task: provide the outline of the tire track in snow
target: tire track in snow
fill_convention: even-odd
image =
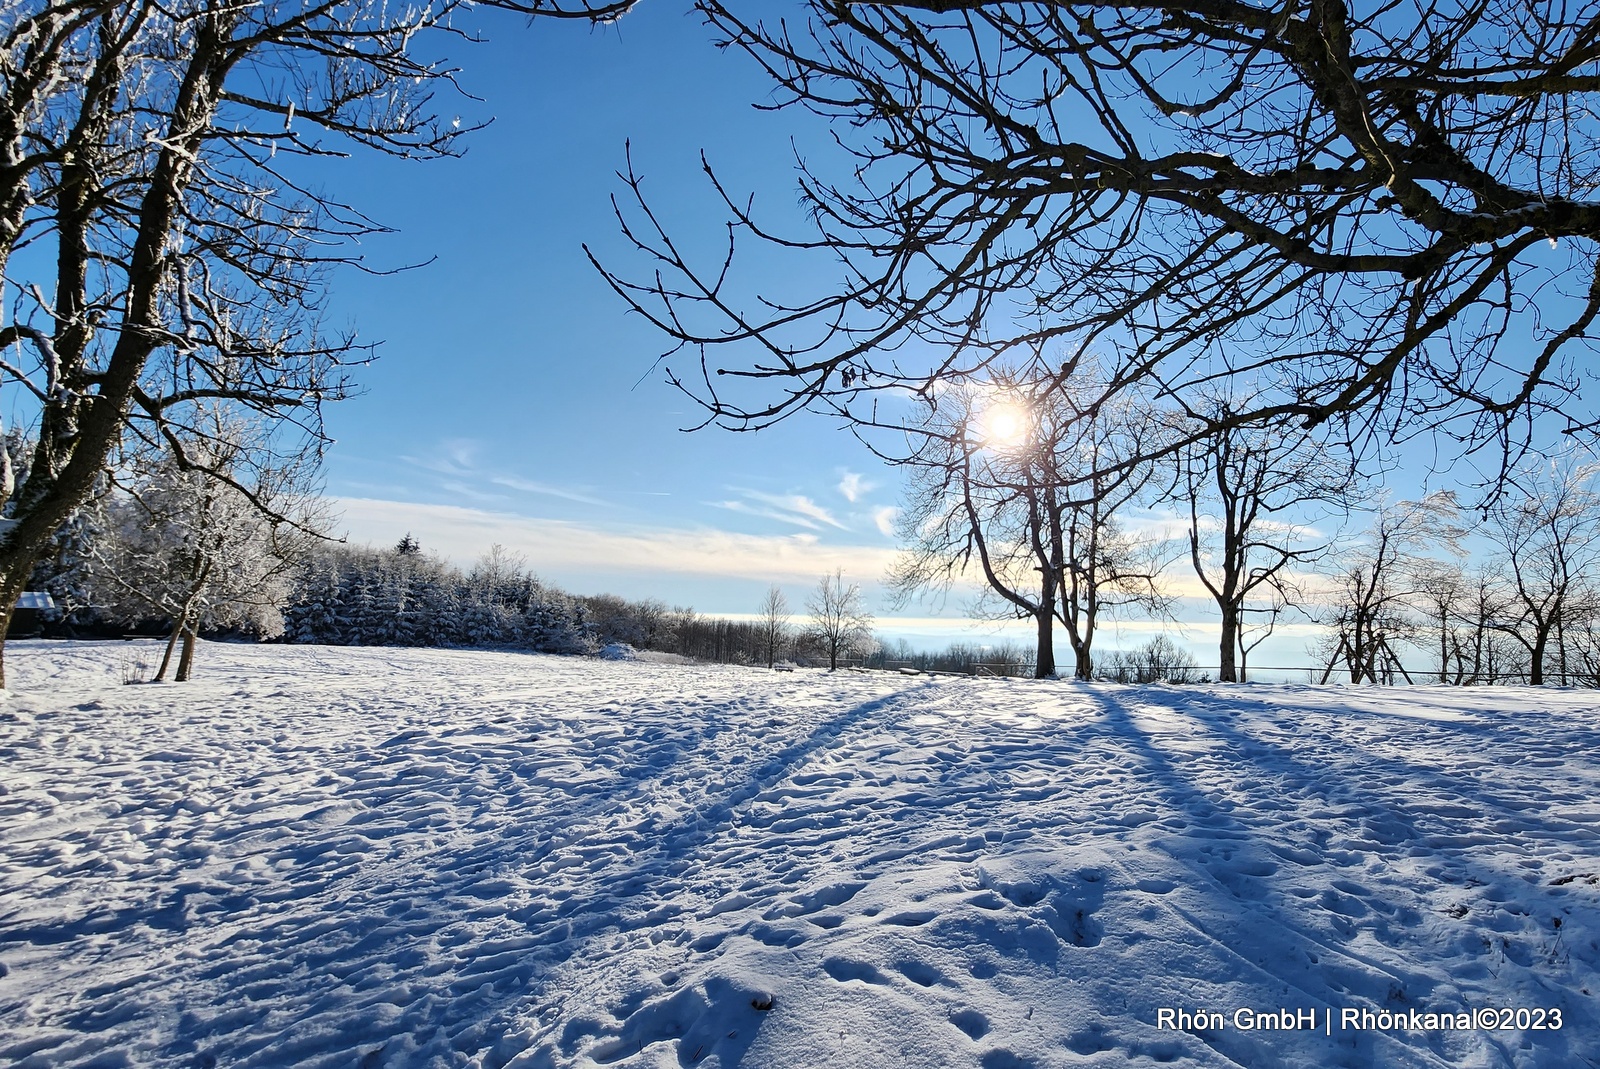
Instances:
[[[260,686],[236,703],[271,722],[293,723],[292,738],[224,758],[252,765],[261,809],[240,828],[208,826],[201,813],[176,813],[162,833],[188,876],[139,885],[164,897],[164,905],[135,897],[115,909],[93,904],[86,915],[0,931],[0,945],[42,947],[98,941],[109,955],[84,961],[83,972],[112,983],[90,984],[46,1015],[68,1027],[34,1052],[46,1064],[67,1064],[151,1015],[166,1021],[129,1046],[134,1064],[217,1057],[236,1065],[313,1063],[325,1047],[334,1065],[358,1047],[400,1066],[481,1053],[490,1063],[500,1009],[526,999],[525,987],[605,928],[636,921],[677,890],[658,866],[646,865],[632,884],[615,873],[636,866],[667,828],[678,851],[727,820],[759,783],[882,710],[884,700],[868,701],[841,717],[830,703],[818,706],[825,723],[794,741],[782,702],[741,700],[741,677],[705,673],[682,700],[662,702],[654,668],[619,688],[618,669],[535,661],[565,678],[560,698],[479,678],[442,719],[414,700],[416,665],[390,655],[382,659],[393,680],[374,714],[369,678],[328,655],[352,697],[326,703],[371,728],[357,750],[296,749],[319,736],[292,713],[293,694],[270,702]],[[132,923],[171,950],[165,961],[119,962],[116,948]],[[86,721],[159,693],[164,699],[215,698],[202,687],[184,691],[110,690]],[[96,740],[94,766],[148,749],[149,712],[121,724],[131,736],[115,756]],[[229,883],[215,862],[242,857],[258,865],[257,878]],[[606,774],[561,784],[563,770],[603,767]],[[727,720],[671,710],[709,701]],[[774,731],[776,749],[749,745],[758,727]],[[281,765],[318,765],[312,784]],[[217,754],[226,752],[231,724],[217,724]],[[151,808],[149,797],[123,804],[134,816]],[[124,1008],[118,1016],[99,1010],[112,997]],[[230,914],[254,910],[247,924],[231,923]],[[258,1004],[256,1027],[238,1028]],[[51,858],[34,858],[31,869],[55,867]],[[879,689],[850,678],[846,690]],[[301,815],[284,829],[285,806]],[[206,964],[185,963],[197,948]],[[83,811],[62,818],[83,824]]]
[[[934,684],[924,683],[862,702],[766,755],[756,767],[719,781],[675,820],[629,828],[630,838],[644,846],[623,865],[557,865],[560,871],[578,870],[589,881],[592,897],[574,903],[570,909],[557,909],[553,919],[529,918],[530,927],[544,919],[547,945],[557,941],[564,952],[551,964],[560,967],[528,992],[542,1004],[532,1014],[548,1018],[560,1015],[569,1001],[563,994],[571,985],[571,975],[594,971],[601,962],[625,949],[633,938],[677,914],[691,914],[713,905],[705,888],[683,878],[693,868],[715,868],[718,841],[741,825],[744,807],[810,764],[846,744],[852,734],[883,729]],[[507,1050],[519,1050],[528,1041],[514,1021],[529,1014],[527,1006],[516,1006],[490,1030],[505,1029],[515,1037]],[[578,844],[585,853],[593,853],[583,836],[573,835],[562,846]],[[615,932],[620,938],[601,945],[601,935]],[[489,1057],[484,1066],[504,1065],[503,1057]],[[633,791],[630,800],[649,797],[646,791]],[[559,848],[541,855],[546,864]]]
[[[649,744],[685,740],[646,726],[638,735],[647,748],[632,764],[624,757],[621,765],[649,771],[631,780],[625,778],[606,791],[573,796],[594,803],[556,814],[570,828],[552,836],[514,830],[488,846],[467,833],[433,845],[440,857],[464,859],[447,863],[446,871],[490,870],[538,889],[474,936],[480,951],[455,972],[453,981],[430,1002],[411,993],[412,1005],[429,1002],[429,1014],[405,1018],[401,1044],[378,1044],[370,1052],[386,1064],[418,1064],[442,1050],[473,1054],[475,1064],[498,1066],[510,1057],[501,1040],[511,1010],[550,985],[549,975],[588,943],[611,931],[627,932],[687,908],[682,886],[666,867],[641,861],[659,851],[665,827],[655,818],[635,819],[639,806],[668,796],[689,815],[706,806],[711,814],[676,821],[672,856],[681,866],[685,838],[714,832],[719,813],[724,819],[753,788],[742,768],[727,791],[716,783],[708,793],[695,773],[706,765],[686,759],[684,770],[659,760]],[[830,720],[802,740],[783,746],[753,773],[755,778],[781,775],[783,768],[894,702],[891,697],[866,702]],[[687,742],[712,740],[729,729],[701,718],[683,717],[702,726]],[[262,1064],[279,1063],[287,1051],[276,1044],[257,1053]],[[491,876],[485,897],[512,890],[513,882],[496,883]],[[615,706],[615,683],[605,689]]]

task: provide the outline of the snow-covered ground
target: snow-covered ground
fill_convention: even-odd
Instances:
[[[1600,1066],[1600,694],[1549,690],[1271,686],[1170,688],[751,670],[470,652],[204,645],[190,685],[122,686],[122,663],[150,645],[12,643],[6,656],[13,687],[0,710],[0,1064],[22,1066],[478,1066],[1014,1067],[1149,1066]],[[1438,1013],[1510,1009],[1509,1028],[1446,1028]],[[1311,1012],[1309,1030],[1248,1030],[1249,1012]]]

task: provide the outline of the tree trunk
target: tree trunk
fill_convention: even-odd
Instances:
[[[1475,684],[1482,681],[1484,674],[1484,662],[1486,631],[1486,626],[1485,614],[1480,604],[1478,616],[1474,626],[1473,644],[1472,680]]]
[[[31,572],[31,565],[26,573],[14,574],[0,570],[0,690],[5,687],[4,664],[4,655],[6,635],[16,607]]]
[[[175,678],[175,682],[187,682],[190,677],[197,636],[195,627],[191,626],[183,630],[182,641],[182,649]]]
[[[1053,678],[1057,673],[1053,645],[1053,629],[1056,606],[1055,578],[1049,570],[1041,569],[1042,574],[1040,602],[1034,612],[1036,624],[1036,662],[1034,678]]]
[[[81,469],[70,466],[71,470],[57,480],[57,485],[66,488],[59,498],[53,497],[14,522],[0,538],[0,690],[5,688],[4,651],[6,635],[17,604],[33,573],[34,568],[60,527],[90,495],[98,467],[80,479]],[[25,490],[35,482],[31,476]]]
[[[1240,614],[1237,605],[1225,604],[1219,606],[1222,614],[1221,634],[1219,652],[1219,682],[1239,682],[1236,664],[1236,655],[1239,643]]]
[[[186,616],[179,616],[173,620],[170,634],[159,669],[151,682],[163,682],[170,664],[176,644],[186,625]]]
[[[1548,629],[1540,627],[1536,632],[1535,641],[1530,652],[1530,666],[1528,684],[1534,686],[1544,685],[1543,663],[1548,643],[1549,633]]]
[[[1037,630],[1035,678],[1050,678],[1056,675],[1056,667],[1053,649],[1053,629],[1054,617],[1053,610],[1042,609],[1035,614]]]
[[[1089,647],[1085,645],[1081,645],[1075,648],[1075,661],[1074,678],[1083,681],[1088,681],[1092,679],[1092,659]]]
[[[1564,687],[1569,686],[1567,653],[1565,639],[1564,628],[1561,621],[1561,617],[1558,610],[1555,625],[1555,631],[1557,643],[1558,667],[1560,682],[1560,686]]]

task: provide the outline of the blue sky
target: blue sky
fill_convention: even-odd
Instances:
[[[610,28],[491,20],[486,43],[450,52],[474,101],[448,102],[468,123],[492,116],[494,124],[472,137],[465,158],[421,164],[359,157],[329,172],[328,189],[398,231],[366,242],[366,262],[379,269],[434,260],[418,270],[376,277],[346,270],[335,278],[327,322],[381,343],[378,361],[360,373],[365,393],[331,408],[327,486],[352,541],[390,545],[409,531],[428,549],[466,564],[497,542],[521,553],[538,574],[574,592],[651,597],[713,613],[753,613],[769,583],[781,583],[797,611],[819,576],[838,568],[866,587],[885,633],[931,647],[957,636],[992,642],[996,625],[965,620],[965,597],[893,611],[879,597],[879,582],[895,551],[892,526],[900,478],[826,417],[804,415],[757,434],[680,430],[700,418],[693,405],[667,385],[656,362],[663,340],[613,294],[582,254],[585,241],[609,264],[632,265],[609,199],[624,192],[625,145],[675,236],[713,252],[723,217],[699,168],[702,149],[734,193],[755,192],[758,214],[777,223],[797,217],[794,153],[827,153],[826,131],[794,114],[757,111],[771,86],[743,55],[717,51],[704,27],[678,5],[652,1]],[[1216,656],[1205,604],[1195,599],[1179,615],[1199,622],[1177,633],[1209,664]],[[1262,654],[1283,664],[1305,662],[1303,628],[1290,628]],[[795,264],[757,260],[753,275],[789,287],[830,280],[795,278]],[[1132,644],[1173,625],[1147,622],[1103,637],[1104,648]],[[1173,568],[1173,580],[1200,593],[1187,569]],[[1026,643],[1027,626],[1005,632]]]
[[[629,262],[610,204],[630,141],[634,163],[685,239],[713,238],[721,218],[699,169],[702,148],[734,189],[755,191],[769,218],[795,214],[794,152],[815,149],[821,130],[751,107],[769,88],[743,56],[717,51],[700,23],[669,4],[653,3],[606,29],[501,19],[486,42],[451,55],[481,105],[463,101],[464,122],[494,116],[462,159],[420,164],[361,159],[329,173],[329,186],[399,233],[370,240],[362,252],[376,269],[437,258],[423,269],[375,278],[346,270],[335,279],[328,321],[381,343],[378,361],[360,373],[365,393],[331,408],[327,490],[340,500],[351,539],[384,544],[410,531],[431,549],[466,563],[497,541],[523,553],[538,573],[574,591],[656,597],[710,612],[753,612],[769,581],[782,583],[797,607],[818,576],[838,566],[866,586],[875,586],[893,553],[892,520],[899,482],[839,426],[820,417],[798,419],[757,434],[680,431],[698,416],[654,366],[663,341],[613,294],[582,254],[585,241],[607,262]]]

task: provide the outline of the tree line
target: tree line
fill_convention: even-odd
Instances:
[[[217,415],[208,440],[229,443],[230,455],[217,457],[209,470],[185,470],[160,451],[136,457],[62,526],[32,576],[32,588],[52,594],[58,605],[54,628],[62,634],[160,633],[169,639],[154,680],[166,679],[178,649],[174,679],[189,679],[200,634],[335,645],[446,646],[589,655],[613,646],[665,653],[698,661],[775,666],[792,662],[839,667],[879,648],[860,588],[838,572],[821,578],[806,600],[804,616],[795,619],[779,586],[770,587],[758,617],[746,621],[710,616],[655,600],[570,594],[538,578],[521,557],[496,545],[466,570],[424,549],[409,534],[389,549],[344,545],[314,533],[328,520],[300,465],[274,466],[253,454],[252,425]],[[16,464],[26,464],[30,443],[15,433],[7,444]]]
[[[1179,572],[1193,576],[1219,616],[1216,665],[1222,682],[1244,679],[1251,653],[1287,618],[1315,621],[1327,637],[1311,650],[1321,677],[1373,683],[1414,677],[1401,655],[1432,657],[1425,678],[1454,683],[1598,679],[1593,637],[1600,626],[1600,467],[1574,448],[1553,457],[1530,452],[1488,484],[1481,507],[1464,509],[1455,490],[1435,491],[1414,502],[1392,500],[1358,453],[1331,436],[1288,424],[1266,429],[1236,424],[1229,414],[1248,403],[1217,396],[1196,410],[1167,408],[1151,393],[1128,389],[1108,404],[1098,380],[1036,371],[1005,373],[923,397],[916,442],[899,462],[908,474],[899,530],[905,547],[890,579],[900,602],[971,580],[982,588],[989,613],[1034,621],[1036,675],[1056,675],[1055,634],[1059,628],[1071,648],[1070,673],[1083,680],[1107,674],[1096,653],[1101,627],[1113,617],[1171,618]],[[1164,526],[1151,521],[1158,514],[1176,518]]]
[[[860,587],[838,572],[820,578],[797,613],[774,584],[750,619],[725,619],[657,601],[569,594],[539,579],[520,558],[497,546],[465,571],[405,539],[390,549],[345,546],[314,535],[328,520],[303,463],[266,464],[256,452],[256,425],[214,413],[202,448],[213,451],[207,468],[186,470],[160,449],[137,455],[59,530],[32,583],[56,596],[71,628],[162,633],[169,641],[156,678],[188,678],[200,633],[331,644],[487,647],[587,654],[614,643],[704,661],[776,666],[784,662],[1058,674],[1053,645],[1058,628],[1072,646],[1071,675],[1132,681],[1196,679],[1196,663],[1164,638],[1135,651],[1102,651],[1105,620],[1171,616],[1178,572],[1190,570],[1217,608],[1220,680],[1244,680],[1250,656],[1284,619],[1322,624],[1323,637],[1310,651],[1322,681],[1600,684],[1600,465],[1541,457],[1508,473],[1498,494],[1480,509],[1464,509],[1450,490],[1409,501],[1388,500],[1350,459],[1310,436],[1226,428],[1192,448],[1126,464],[1116,481],[1075,482],[1071,464],[1088,455],[1095,472],[1136,436],[1145,446],[1174,431],[1175,415],[1104,408],[1090,416],[1071,410],[1071,395],[1014,379],[928,401],[929,447],[908,464],[902,554],[888,579],[901,601],[975,577],[988,585],[981,611],[1033,619],[1037,643],[1027,650],[962,647],[931,654],[876,639]],[[1158,507],[1180,515],[1182,530],[1155,529],[1147,518]],[[13,431],[6,446],[15,467],[26,466],[30,443]]]

